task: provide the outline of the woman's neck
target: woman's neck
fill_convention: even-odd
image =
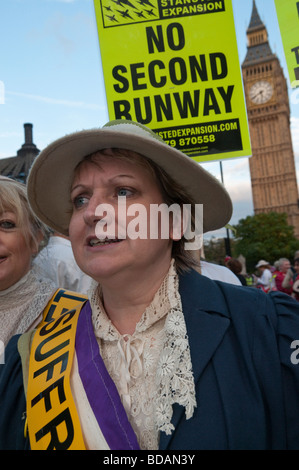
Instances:
[[[138,277],[138,282],[131,282],[127,279],[125,283],[115,285],[107,284],[101,284],[103,299],[103,305],[108,316],[113,324],[121,334],[133,334],[135,330],[136,325],[141,318],[145,310],[150,304],[168,272],[169,266],[166,270],[153,277],[147,270],[144,275]]]
[[[19,288],[20,286],[26,282],[30,275],[31,271],[31,269],[28,269],[22,277],[15,282],[16,283],[10,284],[6,279],[6,282],[0,283],[0,296],[3,295],[9,294],[12,291]]]

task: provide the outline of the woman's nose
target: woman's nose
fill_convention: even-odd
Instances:
[[[94,225],[103,217],[100,212],[99,209],[100,208],[102,203],[100,202],[99,198],[93,197],[91,197],[84,211],[83,217],[86,224],[89,225]]]
[[[84,213],[84,217],[85,223],[91,226],[96,225],[96,227],[105,227],[106,229],[115,224],[115,213],[114,206],[104,201],[104,198],[91,198],[87,207]]]

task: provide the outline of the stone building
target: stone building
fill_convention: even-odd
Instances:
[[[242,65],[242,70],[252,148],[252,156],[249,160],[254,209],[255,213],[283,212],[287,213],[289,225],[294,227],[295,236],[299,239],[299,220],[298,191],[295,166],[295,162],[290,129],[290,112],[287,85],[278,57],[273,53],[269,44],[267,30],[258,13],[255,0],[253,0],[253,6],[251,18],[247,33],[247,54]]]
[[[25,141],[21,148],[17,151],[17,155],[11,157],[0,159],[0,174],[14,179],[22,182],[26,183],[27,178],[29,171],[34,159],[38,155],[40,151],[33,142],[33,125],[30,123],[24,123],[24,139]]]

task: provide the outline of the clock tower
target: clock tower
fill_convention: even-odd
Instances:
[[[290,129],[290,116],[289,101],[286,81],[277,56],[272,53],[268,40],[267,30],[258,13],[255,0],[253,0],[253,6],[251,18],[247,33],[248,44],[246,57],[242,65],[242,70],[246,101],[252,149],[252,156],[249,160],[254,209],[255,213],[284,212],[288,214],[288,223],[294,227],[295,236],[299,239],[299,218],[298,195],[294,155]]]

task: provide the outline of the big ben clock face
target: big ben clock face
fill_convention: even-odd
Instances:
[[[273,88],[271,84],[269,82],[265,81],[259,81],[255,83],[254,83],[250,89],[249,92],[249,96],[251,100],[254,104],[263,104],[270,100],[273,94]]]

